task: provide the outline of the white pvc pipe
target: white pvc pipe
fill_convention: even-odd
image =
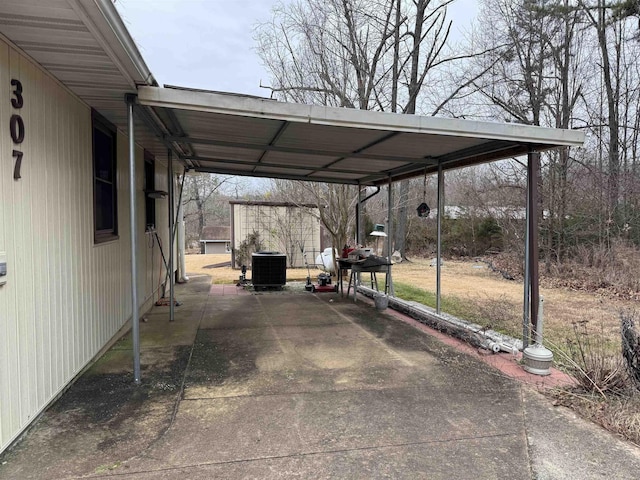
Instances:
[[[543,345],[543,309],[544,299],[541,295],[539,298],[538,320],[537,324],[536,339],[536,345]]]

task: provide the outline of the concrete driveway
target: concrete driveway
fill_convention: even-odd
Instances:
[[[553,407],[539,393],[404,322],[359,301],[358,305],[335,294],[276,292],[250,294],[229,286],[211,288],[205,276],[177,288],[180,301],[175,323],[168,323],[166,307],[156,307],[141,325],[143,384],[132,385],[130,337],[126,336],[109,350],[40,420],[24,439],[1,458],[0,478],[97,478],[113,476],[126,479],[295,478],[341,478],[516,479],[633,478],[640,469],[640,457],[636,448],[579,419],[566,410]]]

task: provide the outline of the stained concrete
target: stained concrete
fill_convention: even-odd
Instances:
[[[335,294],[268,292],[214,296],[204,276],[176,288],[184,307],[176,307],[176,322],[168,323],[168,307],[155,307],[141,326],[143,383],[134,387],[131,374],[131,340],[127,335],[88,370],[43,416],[25,437],[1,457],[0,478],[101,478],[109,475],[127,479],[212,478],[314,478],[545,479],[634,478],[640,466],[639,450],[560,408],[554,407],[533,390],[403,322],[362,303],[355,304]]]

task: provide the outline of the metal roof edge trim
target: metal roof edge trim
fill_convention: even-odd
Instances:
[[[318,208],[317,204],[298,204],[293,202],[275,201],[246,200],[232,200],[227,201],[231,205],[259,206],[291,207]]]
[[[143,105],[164,108],[233,115],[312,124],[415,133],[478,138],[510,140],[522,143],[544,144],[556,146],[582,146],[586,137],[583,131],[558,129],[518,124],[489,122],[403,114],[311,105],[296,104],[198,91],[182,90],[143,86],[138,88],[138,102]]]
[[[90,2],[81,0],[69,0],[70,6],[79,16],[99,44],[103,47],[114,63],[120,67],[122,73],[129,75],[134,85],[141,84],[158,85],[118,12],[111,0],[94,0]],[[113,34],[112,38],[106,38],[104,34]],[[116,39],[117,45],[112,41]]]

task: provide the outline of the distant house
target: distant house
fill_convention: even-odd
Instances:
[[[231,254],[231,228],[227,226],[210,226],[208,227],[204,227],[200,241],[201,247],[201,253],[206,254]]]

